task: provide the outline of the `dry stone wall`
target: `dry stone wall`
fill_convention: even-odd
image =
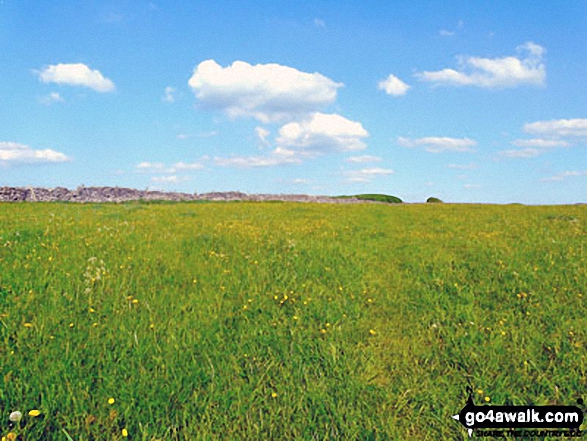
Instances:
[[[186,201],[278,201],[332,203],[355,203],[370,202],[353,198],[341,199],[325,196],[315,196],[300,194],[248,194],[240,192],[215,192],[200,194],[155,191],[116,187],[87,187],[82,186],[72,191],[63,187],[49,188],[17,187],[0,187],[0,202],[38,202],[59,201],[84,203],[107,202],[122,202],[139,200]]]

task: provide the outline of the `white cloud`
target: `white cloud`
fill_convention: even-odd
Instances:
[[[184,140],[192,138],[210,138],[214,136],[218,135],[218,131],[213,130],[213,131],[206,132],[202,132],[197,134],[192,134],[180,133],[176,135],[176,139]]]
[[[587,119],[558,119],[560,120],[540,121],[525,124],[522,129],[527,133],[550,137],[582,137],[587,136]]]
[[[197,163],[190,163],[178,162],[170,166],[168,166],[161,162],[142,162],[136,165],[136,169],[140,172],[149,173],[158,173],[173,174],[179,171],[183,171],[200,170],[204,168],[203,164]]]
[[[40,150],[36,150],[27,145],[13,142],[8,142],[4,141],[0,143],[0,164],[4,165],[30,163],[58,163],[70,161],[72,159],[62,153],[50,149]]]
[[[549,178],[544,178],[540,180],[543,182],[561,181],[563,180],[570,177],[587,176],[587,171],[565,171]]]
[[[48,106],[54,103],[60,102],[64,102],[64,99],[61,97],[59,93],[55,92],[52,92],[40,98],[39,101],[40,103]]]
[[[471,147],[476,146],[477,142],[471,139],[467,138],[434,137],[426,137],[414,139],[403,137],[398,137],[398,144],[401,146],[410,148],[423,147],[425,151],[433,153],[440,153],[449,151],[454,152],[469,152],[473,151]]]
[[[82,86],[90,88],[98,92],[109,92],[115,90],[115,85],[110,79],[106,78],[97,70],[91,70],[87,65],[80,63],[75,64],[63,64],[51,65],[38,72],[40,80],[45,83],[54,83],[78,86]]]
[[[530,148],[507,150],[505,150],[498,152],[499,155],[504,157],[511,158],[532,158],[541,155],[546,151],[540,149],[534,148]]]
[[[326,24],[324,20],[317,18],[315,18],[314,21],[314,25],[319,28],[325,28]]]
[[[469,164],[450,164],[446,167],[453,169],[462,170],[472,170],[477,168],[478,167],[477,164],[471,163]]]
[[[383,160],[379,157],[370,155],[360,155],[362,156],[357,156],[349,157],[345,159],[346,162],[357,163],[367,163],[376,162],[380,162]]]
[[[558,147],[566,147],[570,144],[564,140],[560,140],[544,139],[537,138],[533,139],[516,139],[510,143],[518,147],[526,147],[545,148],[543,149]]]
[[[543,60],[544,48],[532,42],[528,42],[523,45],[517,47],[518,56],[509,56],[501,58],[459,57],[459,70],[447,68],[439,71],[425,71],[416,75],[422,80],[441,85],[464,86],[473,86],[487,88],[499,88],[514,87],[527,84],[536,85],[543,85],[546,77],[546,72]]]
[[[349,151],[364,150],[366,146],[362,139],[368,137],[368,133],[359,122],[354,122],[336,114],[314,113],[311,117],[300,122],[294,122],[286,124],[280,128],[276,142],[278,146],[285,149],[319,153]]]
[[[174,95],[176,91],[177,90],[173,87],[169,86],[165,88],[164,92],[164,96],[162,97],[162,101],[169,103],[171,103],[175,101],[175,97]]]
[[[274,166],[289,164],[299,164],[303,161],[294,155],[282,154],[282,152],[276,151],[271,154],[272,155],[261,157],[263,156],[242,156],[225,158],[217,157],[215,159],[216,164],[220,166],[238,167],[245,168],[252,168]]]
[[[377,168],[363,168],[365,169],[355,170],[343,172],[343,175],[347,177],[346,182],[351,183],[362,183],[371,182],[375,177],[391,175],[395,171],[391,169]]]
[[[135,167],[138,169],[142,171],[160,171],[165,169],[166,168],[164,163],[159,162],[155,163],[147,162],[141,162]]]
[[[388,95],[399,96],[404,95],[408,90],[411,87],[405,83],[397,77],[392,74],[390,74],[388,78],[378,83],[378,88],[385,91]]]
[[[170,175],[172,176],[155,176],[151,178],[151,181],[155,183],[159,183],[163,184],[170,183],[177,183],[181,181],[185,181],[187,179],[184,177],[181,178],[175,175]]]
[[[251,116],[264,123],[295,118],[318,110],[333,102],[336,98],[338,88],[342,87],[343,83],[338,83],[318,73],[305,73],[293,68],[276,64],[260,64],[254,65],[241,61],[235,61],[231,66],[224,68],[213,60],[206,60],[198,65],[188,83],[202,105],[224,110],[232,117]]]
[[[270,134],[270,131],[262,127],[256,127],[255,130],[257,136],[259,140],[263,146],[269,146],[270,144],[267,138]]]
[[[453,31],[449,31],[442,29],[439,33],[440,36],[454,36],[456,33]]]

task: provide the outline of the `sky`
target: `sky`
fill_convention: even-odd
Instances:
[[[587,0],[558,2],[516,1],[260,1],[62,0],[56,1],[0,0],[0,186],[37,186],[44,187],[113,186],[197,193],[224,191],[334,195],[366,193],[392,194],[407,202],[424,202],[430,195],[448,202],[552,204],[587,202]]]

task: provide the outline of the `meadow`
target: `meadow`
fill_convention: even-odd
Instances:
[[[468,386],[474,391],[475,404],[576,404],[579,397],[587,398],[587,206],[319,204],[278,203],[135,203],[118,204],[0,203],[0,436],[8,440],[448,440],[469,439],[463,427],[451,418],[466,404]],[[14,410],[24,415],[17,424],[8,419]]]

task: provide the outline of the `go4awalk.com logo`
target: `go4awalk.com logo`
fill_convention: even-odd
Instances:
[[[490,405],[476,406],[473,401],[471,389],[469,392],[469,397],[466,404],[460,412],[452,417],[463,425],[468,431],[470,438],[474,432],[479,437],[489,436],[494,437],[503,437],[507,436],[524,437],[558,436],[573,437],[582,437],[580,427],[584,419],[583,411],[577,406],[509,406]],[[578,399],[577,404],[582,405],[584,400]]]

